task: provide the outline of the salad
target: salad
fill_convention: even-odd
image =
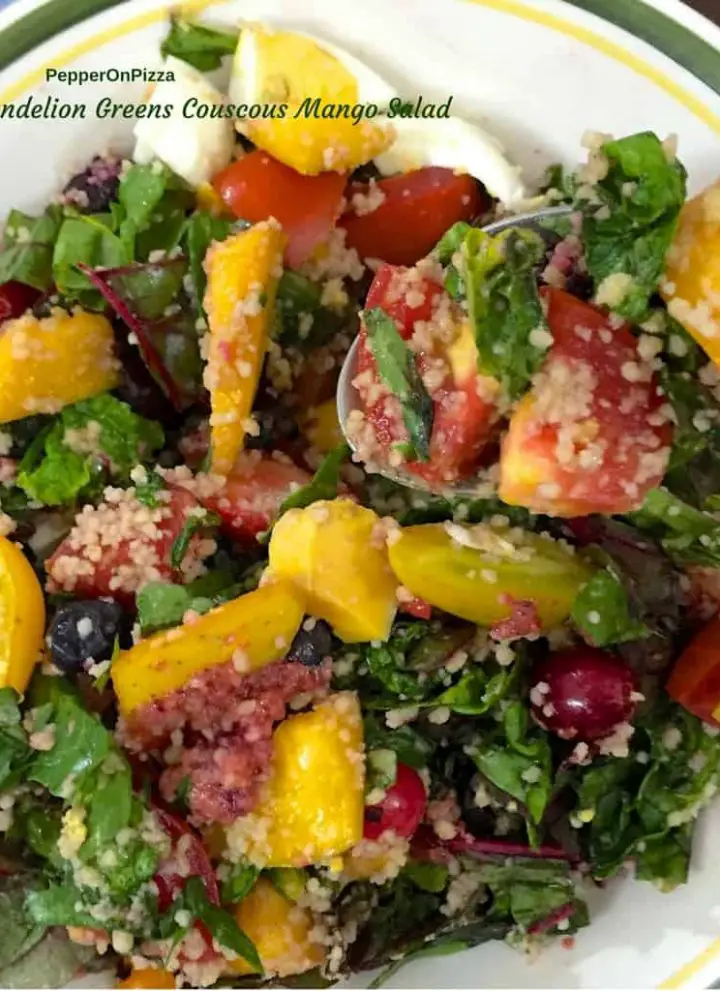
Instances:
[[[538,232],[513,226],[494,236],[481,227],[527,197],[517,172],[490,137],[468,122],[278,116],[253,119],[237,110],[263,99],[298,107],[304,99],[389,104],[398,94],[356,59],[311,37],[247,24],[237,33],[175,20],[162,49],[176,76],[156,86],[146,107],[200,102],[216,111],[197,118],[141,118],[132,158],[96,156],[37,217],[11,211],[0,252],[0,905],[2,986],[62,986],[80,971],[113,971],[122,987],[257,986],[266,981],[321,988],[360,971],[392,972],[408,960],[502,939],[527,952],[554,937],[569,945],[589,920],[583,892],[627,871],[667,892],[687,881],[697,815],[717,791],[720,763],[720,295],[717,265],[720,186],[687,201],[686,174],[671,138],[586,134],[587,161],[575,171],[554,167],[533,205],[567,205]],[[358,408],[340,425],[334,397],[341,364],[356,339]],[[234,56],[227,94],[206,75]],[[427,491],[390,482],[377,469],[402,469]]]

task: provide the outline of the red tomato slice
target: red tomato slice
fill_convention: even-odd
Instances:
[[[471,361],[463,379],[456,381],[450,373],[433,392],[434,417],[429,462],[409,462],[402,465],[403,469],[432,483],[453,481],[474,471],[488,439],[494,420],[494,407],[478,395],[478,377],[474,361]],[[408,278],[412,269],[383,265],[378,270],[366,300],[365,311],[378,307],[394,319],[401,337],[410,340],[416,321],[430,321],[437,306],[442,303],[444,291],[438,284],[426,278]],[[365,328],[361,326],[358,356],[359,390],[364,401],[366,418],[372,429],[375,440],[386,458],[395,446],[408,438],[400,406],[395,397],[384,395],[377,399],[372,397],[379,379],[375,359],[368,345]],[[422,373],[430,356],[422,352],[417,359]],[[412,305],[406,300],[409,286]]]
[[[177,895],[183,890],[188,876],[198,876],[202,881],[209,901],[216,905],[220,904],[219,889],[216,875],[207,851],[201,839],[183,819],[156,806],[154,810],[162,828],[170,838],[172,846],[170,854],[159,866],[154,879],[158,889],[158,907],[161,912],[165,912]]]
[[[294,269],[308,258],[315,248],[325,240],[340,214],[346,181],[346,175],[328,172],[315,176],[302,175],[257,149],[235,161],[213,178],[213,185],[227,206],[237,217],[253,223],[273,217],[281,224],[289,240],[285,254],[288,265]]]
[[[510,504],[523,505],[537,512],[573,517],[594,513],[613,514],[627,512],[641,505],[646,493],[659,484],[665,472],[673,428],[663,407],[666,402],[656,377],[639,356],[637,342],[626,323],[616,327],[600,310],[556,288],[545,291],[548,307],[548,321],[554,340],[543,370],[546,375],[544,391],[533,390],[515,409],[502,449],[500,497]]]
[[[189,511],[200,506],[193,494],[181,489],[171,490],[166,517],[156,523],[148,522],[141,508],[128,508],[125,503],[115,504],[101,503],[91,518],[106,532],[118,531],[117,542],[99,543],[88,541],[88,518],[83,511],[77,517],[75,526],[49,559],[46,566],[52,588],[70,592],[79,598],[95,598],[107,596],[132,606],[136,589],[150,580],[170,580],[183,577],[171,566],[171,548],[186,524]]]
[[[16,281],[11,281],[0,285],[0,322],[21,316],[37,301],[41,294],[37,289]]]
[[[379,258],[394,265],[412,265],[430,252],[448,228],[458,221],[469,221],[490,204],[490,200],[483,202],[476,182],[467,174],[459,175],[446,168],[430,167],[377,181],[376,188],[385,196],[377,208],[359,216],[352,207],[352,197],[356,194],[366,195],[370,188],[368,184],[352,183],[346,193],[350,207],[339,223],[347,232],[347,245],[356,249],[361,258]]]
[[[252,455],[240,459],[233,471],[227,478],[224,488],[218,493],[203,499],[204,505],[221,517],[225,531],[236,540],[246,543],[255,541],[258,535],[268,529],[275,518],[281,504],[292,491],[308,483],[312,476],[291,462],[268,457],[256,459]]]
[[[169,909],[175,899],[184,889],[188,876],[198,876],[203,883],[208,901],[215,905],[221,904],[217,877],[203,842],[189,825],[179,817],[155,806],[155,812],[163,829],[171,839],[171,853],[159,866],[153,880],[158,890],[158,909],[162,914]],[[204,923],[196,921],[195,925],[205,944],[205,950],[197,962],[208,962],[217,958],[218,954],[214,948],[212,935]]]
[[[720,726],[720,618],[715,618],[702,629],[690,642],[675,665],[667,685],[668,694],[678,703],[701,719]]]

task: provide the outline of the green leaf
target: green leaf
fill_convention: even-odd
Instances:
[[[239,32],[232,32],[215,29],[175,17],[171,21],[170,31],[162,43],[161,50],[163,57],[173,56],[186,62],[203,72],[219,68],[224,56],[233,54],[238,42]]]
[[[87,277],[76,267],[80,262],[91,268],[112,268],[128,264],[133,259],[125,243],[114,231],[114,221],[110,214],[78,215],[65,218],[59,231],[54,247],[52,263],[53,278],[60,292],[67,297],[89,303],[97,300],[98,296]]]
[[[31,764],[28,776],[30,780],[41,784],[57,797],[63,797],[68,787],[77,787],[85,776],[99,767],[111,751],[112,736],[96,716],[86,711],[73,691],[61,678],[45,677],[36,680],[33,686],[33,699],[38,705],[50,700],[54,705],[53,721],[55,728],[55,744],[49,751],[37,752]]]
[[[674,234],[679,213],[686,197],[686,171],[678,161],[669,159],[659,138],[653,132],[642,132],[620,139],[607,142],[601,149],[609,164],[607,175],[589,190],[581,184],[576,191],[575,206],[583,211],[582,237],[588,271],[598,285],[611,275],[626,274],[632,278],[630,290],[614,310],[630,320],[639,321],[646,316],[649,298],[656,290],[663,271],[666,254]]]
[[[511,228],[493,236],[473,227],[467,234],[463,246],[465,279],[469,318],[474,331],[478,352],[478,362],[481,372],[499,379],[510,398],[518,398],[528,387],[533,376],[545,359],[547,348],[532,343],[532,332],[538,330],[548,331],[537,288],[535,267],[545,255],[545,243],[536,232],[519,228]]]
[[[11,789],[22,780],[27,766],[32,756],[28,746],[26,734],[21,724],[21,715],[18,702],[18,696],[14,689],[4,686],[0,691],[0,790]]]
[[[308,878],[306,871],[301,868],[284,867],[286,868],[272,868],[268,870],[268,876],[273,886],[289,901],[297,902],[304,894]]]
[[[62,208],[57,205],[50,205],[42,216],[36,218],[15,210],[11,211],[7,219],[3,237],[4,246],[0,256],[0,283],[14,280],[33,287],[41,291],[47,291],[53,283],[52,267],[53,249],[62,221]]]
[[[142,503],[150,508],[157,508],[160,502],[157,497],[158,492],[166,490],[166,486],[162,477],[155,471],[148,472],[146,481],[135,484],[135,490],[136,498]]]
[[[137,595],[137,603],[138,617],[143,635],[147,635],[162,629],[179,625],[185,613],[190,607],[192,597],[186,587],[162,582],[149,582],[140,589]]]
[[[464,715],[481,715],[495,708],[507,695],[516,680],[514,664],[501,669],[489,677],[485,669],[478,666],[465,671],[460,680],[429,703],[433,706],[447,706],[454,712]]]
[[[109,776],[103,775],[95,786],[90,797],[89,809],[87,818],[88,836],[82,850],[85,857],[99,854],[111,844],[119,832],[130,824],[132,805],[132,777],[129,765],[124,761],[124,765]]]
[[[424,861],[418,861],[410,860],[402,870],[403,874],[422,890],[433,893],[439,893],[444,890],[449,879],[449,871],[447,866]]]
[[[391,748],[368,749],[366,756],[366,770],[365,791],[366,795],[378,789],[385,792],[395,784],[397,773],[397,754]]]
[[[219,907],[209,903],[202,880],[196,876],[192,876],[187,879],[184,890],[184,903],[195,919],[201,921],[206,925],[214,939],[222,946],[238,954],[258,973],[265,973],[255,945],[238,925],[235,919],[230,913]]]
[[[61,419],[64,429],[80,430],[92,424],[98,424],[100,428],[98,441],[100,450],[110,459],[112,474],[128,476],[131,469],[137,465],[152,459],[154,454],[164,444],[164,433],[160,424],[136,414],[130,406],[107,393],[63,408]]]
[[[72,502],[89,483],[92,477],[88,458],[69,449],[63,442],[64,429],[60,423],[56,424],[45,437],[44,452],[40,460],[32,464],[35,460],[34,456],[29,458],[27,452],[20,464],[17,479],[17,484],[29,498],[47,506],[62,505]]]
[[[331,500],[337,497],[340,483],[340,469],[351,453],[348,444],[342,443],[327,455],[310,482],[290,494],[281,504],[278,515],[282,515],[286,511],[293,508],[304,508],[317,501],[324,500]]]
[[[26,904],[28,914],[38,925],[46,927],[74,925],[79,926],[95,927],[98,921],[90,914],[89,907],[85,904],[82,891],[69,882],[65,884],[51,884],[43,890],[31,892],[27,897]]]
[[[66,430],[79,431],[94,427],[97,432],[97,454],[105,454],[111,475],[127,479],[132,467],[151,458],[155,450],[163,445],[164,434],[160,425],[138,415],[127,405],[107,393],[63,408],[58,420],[31,444],[20,463],[17,484],[31,498],[45,505],[61,505],[73,502],[98,474],[101,468],[96,455],[80,454],[65,443]]]
[[[194,535],[209,528],[218,526],[222,519],[215,513],[204,510],[202,514],[188,516],[179,535],[175,539],[172,545],[170,557],[172,568],[179,569],[189,548],[190,542]]]
[[[130,257],[145,261],[151,252],[159,250],[169,252],[178,244],[185,229],[186,211],[194,202],[193,195],[185,183],[159,161],[148,164],[133,164],[123,175],[119,186],[117,215],[119,222],[118,233]]]
[[[373,713],[366,713],[364,721],[364,739],[368,750],[379,749],[389,749],[395,753],[398,761],[416,769],[420,769],[427,766],[428,760],[434,749],[434,743],[424,736],[415,728],[407,724],[392,730],[387,728]]]
[[[665,488],[657,488],[648,493],[640,510],[629,515],[635,525],[646,530],[661,541],[664,550],[679,565],[695,564],[713,567],[720,567],[720,523],[710,514],[697,509],[675,496]]]
[[[209,248],[213,242],[221,242],[227,238],[233,227],[233,222],[225,218],[213,216],[209,211],[198,210],[188,218],[185,233],[189,263],[189,270],[192,278],[195,295],[198,305],[202,307],[207,281],[207,277],[204,269],[203,262]]]
[[[221,900],[223,904],[234,905],[243,900],[253,888],[260,874],[260,870],[254,865],[238,863],[229,865],[229,875],[222,881],[221,892]]]
[[[531,825],[540,823],[552,791],[552,757],[546,734],[538,728],[530,729],[528,711],[521,701],[508,704],[503,714],[504,743],[484,743],[473,749],[472,757],[480,772],[494,785],[524,805],[527,810]]]
[[[364,313],[364,321],[368,337],[368,342],[375,358],[379,375],[390,391],[400,402],[404,421],[415,458],[421,461],[428,461],[433,422],[433,404],[417,368],[415,357],[401,337],[393,320],[379,307]]]
[[[43,938],[45,927],[36,923],[28,914],[25,908],[26,885],[32,882],[32,878],[20,876],[19,883],[14,883],[11,875],[9,879],[3,878],[0,887],[0,917],[2,921],[2,940],[0,940],[0,971],[14,963],[18,960]]]
[[[467,235],[471,229],[471,225],[461,220],[448,229],[434,248],[434,253],[442,265],[446,265],[450,263],[454,254],[461,249]]]
[[[629,598],[621,582],[605,569],[595,574],[579,593],[573,606],[572,620],[578,630],[586,641],[598,647],[640,639],[649,636],[651,631],[631,614]]]

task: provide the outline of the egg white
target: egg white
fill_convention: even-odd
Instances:
[[[396,132],[395,142],[384,152],[375,158],[375,164],[384,176],[429,166],[443,167],[468,173],[482,182],[490,194],[508,206],[526,197],[526,191],[521,176],[521,170],[507,159],[500,142],[476,124],[452,116],[448,118],[407,118],[395,117],[391,120]]]
[[[148,104],[168,104],[172,106],[172,116],[167,119],[146,118],[138,121],[134,131],[136,142],[133,159],[142,164],[158,158],[195,188],[207,182],[232,160],[235,136],[232,119],[183,117],[181,110],[186,100],[195,97],[199,103],[221,105],[226,101],[223,95],[204,75],[183,61],[171,56],[166,59],[165,67],[174,74],[174,81],[159,82],[150,96]]]

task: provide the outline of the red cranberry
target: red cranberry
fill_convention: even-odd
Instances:
[[[616,726],[631,719],[636,707],[636,684],[633,672],[619,656],[599,649],[584,646],[553,653],[533,668],[530,698],[534,717],[541,726],[563,738],[584,741],[598,740],[611,735]]]
[[[388,789],[382,802],[377,805],[367,806],[365,810],[364,837],[374,841],[385,832],[391,830],[399,836],[406,838],[411,837],[422,820],[427,802],[425,787],[418,773],[407,765],[398,762],[396,780],[393,786]]]
[[[19,282],[11,281],[0,285],[0,322],[21,316],[36,302],[40,295],[38,290]]]

